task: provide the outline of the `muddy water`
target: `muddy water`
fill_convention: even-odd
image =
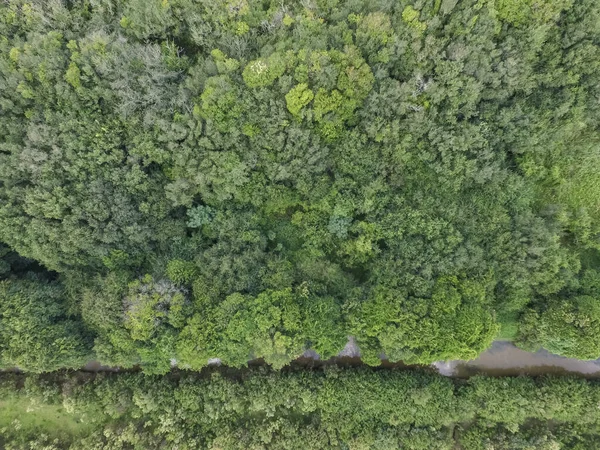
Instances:
[[[600,360],[586,361],[562,357],[550,353],[544,350],[532,353],[519,349],[511,343],[506,341],[495,341],[490,348],[476,359],[471,361],[451,361],[434,363],[433,366],[443,375],[457,377],[467,377],[479,374],[494,376],[505,376],[528,375],[534,376],[546,374],[577,374],[589,378],[600,378]]]
[[[533,353],[524,351],[507,341],[495,341],[491,347],[477,358],[470,361],[457,360],[436,362],[430,366],[423,366],[407,365],[401,362],[390,362],[382,354],[381,368],[404,368],[409,369],[416,368],[433,370],[445,376],[460,378],[466,378],[476,375],[501,376],[513,376],[524,375],[537,376],[547,374],[573,374],[589,378],[600,378],[600,360],[586,361],[562,357],[555,355],[543,350]],[[300,358],[293,362],[291,366],[318,367],[332,364],[355,367],[364,365],[360,358],[360,350],[354,339],[350,338],[344,350],[335,358],[324,361],[319,360],[318,355],[312,351],[308,351]]]
[[[573,374],[589,378],[600,378],[600,360],[584,361],[558,356],[543,350],[533,353],[524,351],[507,341],[495,341],[491,347],[476,359],[469,361],[456,360],[452,361],[441,361],[428,366],[407,365],[401,362],[390,362],[382,355],[380,368],[412,369],[416,368],[435,371],[445,376],[460,378],[466,378],[476,375],[501,376],[513,376],[524,375],[537,376],[547,374]],[[346,367],[359,367],[364,365],[360,357],[360,350],[354,339],[350,337],[345,347],[337,357],[327,360],[321,360],[316,352],[309,350],[301,357],[293,361],[290,366],[294,367],[315,368],[331,365],[336,365]],[[103,366],[98,361],[92,361],[81,369],[85,372],[119,372],[119,368]],[[267,364],[261,359],[249,361],[249,366],[261,366]],[[220,365],[221,361],[217,358],[209,360],[209,365]],[[8,371],[19,372],[17,368],[0,371]],[[140,369],[136,368],[124,371],[135,371]]]
[[[101,362],[95,361],[91,361],[82,368],[82,371],[89,372],[119,372],[121,368],[115,367],[105,366],[100,363]]]
[[[562,357],[555,355],[543,350],[534,353],[521,350],[509,341],[495,341],[491,347],[477,358],[470,361],[457,360],[436,362],[430,366],[421,366],[407,365],[401,362],[390,362],[382,354],[381,368],[417,368],[434,370],[445,376],[461,378],[467,378],[474,375],[503,376],[513,376],[524,375],[537,376],[547,374],[574,374],[588,378],[600,378],[600,360],[586,361]],[[322,362],[314,351],[307,351],[303,356],[292,363],[293,366],[320,367],[333,364],[354,367],[364,365],[360,358],[360,349],[353,338],[349,338],[345,348],[337,357]]]

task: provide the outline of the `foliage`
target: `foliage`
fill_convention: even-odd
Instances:
[[[35,372],[54,370],[61,368],[78,368],[86,364],[91,356],[90,339],[82,328],[80,321],[70,315],[64,302],[64,293],[59,284],[34,280],[10,280],[0,281],[0,367],[7,368],[19,367],[24,370]]]
[[[231,376],[215,370],[200,375],[182,372],[175,377],[160,377],[129,373],[93,376],[80,373],[60,374],[33,379],[6,373],[0,377],[0,393],[4,405],[15,406],[14,412],[0,411],[0,444],[5,448],[30,449],[159,449],[176,445],[185,449],[301,448],[306,449],[392,449],[433,450],[534,449],[544,450],[596,448],[600,421],[597,405],[600,398],[600,391],[597,382],[570,378],[476,378],[469,380],[452,380],[430,373],[403,371],[379,371],[330,367],[324,370],[277,372],[251,370]]]
[[[402,360],[408,363],[428,363],[435,357],[446,360],[455,358],[468,360],[473,359],[489,346],[499,331],[485,297],[485,287],[481,283],[450,277],[437,280],[430,298],[404,297],[400,292],[392,290],[379,290],[362,303],[356,318],[356,334],[359,345],[366,348],[381,348],[392,361]]]
[[[301,83],[296,86],[286,94],[285,98],[286,100],[287,108],[293,116],[298,116],[302,108],[309,104],[313,100],[314,96],[313,92],[309,89],[306,83]]]
[[[202,313],[193,317],[182,332],[178,344],[178,359],[183,367],[200,368],[206,364],[208,359],[218,357],[226,364],[233,366],[244,366],[248,360],[262,358],[269,364],[276,368],[280,368],[301,355],[310,346],[327,358],[335,355],[345,343],[346,337],[341,321],[339,308],[333,298],[321,298],[300,292],[292,292],[290,288],[281,290],[267,290],[255,297],[233,294],[217,305],[204,305]]]
[[[526,311],[521,323],[519,340],[525,348],[536,349],[541,346],[558,355],[587,360],[600,358],[600,347],[597,337],[600,332],[600,305],[598,301],[600,294],[600,274],[594,270],[585,270],[580,279],[573,282],[571,288],[563,292],[563,296],[554,296],[537,305],[537,308]]]
[[[477,356],[500,332],[528,348],[546,347],[561,354],[589,358],[599,356],[595,289],[583,287],[586,271],[600,268],[600,171],[599,144],[600,4],[594,0],[440,0],[395,2],[388,0],[135,0],[43,1],[11,0],[0,2],[0,270],[4,297],[0,343],[2,362],[37,371],[77,365],[93,341],[94,356],[102,363],[163,374],[175,366],[200,369],[213,357],[237,366],[259,357],[279,368],[311,348],[326,358],[342,350],[347,336],[355,335],[367,362],[377,364],[381,355],[418,363]],[[382,429],[345,439],[348,447],[387,447],[390,440],[404,439],[416,448],[438,432]],[[268,435],[229,436],[225,431],[215,446],[261,446]],[[123,438],[123,446],[152,447],[152,439],[135,444],[135,430],[116,428],[106,432]],[[298,427],[293,414],[269,425],[278,431]]]

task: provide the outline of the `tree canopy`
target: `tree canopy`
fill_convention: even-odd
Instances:
[[[466,450],[584,450],[597,448],[600,419],[598,407],[600,388],[597,382],[578,378],[496,378],[476,377],[469,380],[453,380],[426,372],[330,368],[324,370],[273,372],[262,369],[244,371],[233,376],[213,370],[202,375],[182,372],[175,377],[127,373],[97,375],[72,372],[39,377],[8,374],[0,375],[0,392],[3,404],[10,406],[0,417],[0,445],[9,450],[75,450],[84,448],[98,450],[156,450],[175,447],[185,450],[223,449],[232,450],[258,449],[273,450],[295,449],[372,450],[450,450],[458,448]]]
[[[343,349],[347,336],[355,336],[366,362],[377,364],[380,355],[413,363],[474,358],[498,336],[515,339],[527,348],[545,347],[556,353],[590,359],[598,357],[600,284],[582,287],[590,273],[600,269],[600,107],[600,4],[594,0],[304,0],[300,2],[273,0],[10,0],[0,3],[0,260],[0,364],[40,371],[74,366],[91,353],[103,363],[164,374],[174,365],[198,369],[215,357],[237,367],[256,357],[278,368],[312,348],[327,359]]]

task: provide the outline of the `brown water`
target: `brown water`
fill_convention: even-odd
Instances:
[[[121,369],[117,367],[104,366],[98,361],[91,361],[82,368],[82,371],[89,372],[119,372]]]
[[[477,359],[470,361],[451,361],[434,363],[433,366],[443,375],[455,377],[467,377],[479,374],[494,376],[510,376],[525,375],[536,376],[546,374],[576,374],[588,378],[600,378],[600,360],[586,361],[558,356],[543,350],[534,353],[523,351],[510,342],[504,341],[497,341],[492,344],[491,348],[480,355]]]
[[[522,375],[537,376],[547,374],[573,374],[589,378],[600,378],[600,360],[586,361],[563,357],[552,354],[543,349],[534,353],[521,350],[509,341],[495,341],[490,348],[475,359],[470,361],[455,360],[437,362],[429,366],[423,366],[407,365],[401,362],[389,362],[382,354],[381,368],[417,368],[434,370],[445,376],[461,378],[467,378],[474,375],[503,376],[517,376]],[[325,365],[335,365],[356,367],[364,365],[360,358],[360,350],[354,339],[351,336],[343,351],[335,358],[325,361],[319,360],[318,355],[312,351],[306,352],[303,357],[298,359],[291,364],[295,366],[316,367],[321,367]]]
[[[600,378],[600,360],[585,361],[558,356],[543,350],[533,353],[524,351],[507,341],[495,341],[491,347],[477,358],[470,361],[457,360],[436,362],[429,366],[407,365],[401,362],[389,362],[382,354],[381,368],[413,369],[415,368],[436,371],[445,376],[460,378],[467,378],[474,375],[503,376],[513,376],[524,375],[537,376],[547,374],[573,374],[588,378]],[[360,357],[360,350],[353,338],[349,338],[347,345],[337,357],[327,360],[321,360],[315,352],[309,350],[301,357],[292,362],[290,366],[295,367],[316,368],[331,365],[337,365],[345,367],[359,367],[364,365]],[[117,372],[122,369],[102,365],[97,361],[92,361],[81,369],[87,372]],[[260,366],[266,363],[261,359],[249,361],[249,366]],[[212,359],[209,365],[220,365],[219,359]],[[7,370],[18,372],[18,368]],[[177,363],[173,361],[174,368]],[[134,371],[140,369],[129,369]]]

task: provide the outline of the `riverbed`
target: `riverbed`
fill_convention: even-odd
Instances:
[[[483,374],[491,376],[508,376],[525,375],[536,376],[546,374],[575,374],[589,378],[600,378],[600,360],[585,361],[554,355],[543,349],[533,353],[524,351],[507,341],[495,341],[489,349],[472,361],[459,361],[437,362],[432,365],[443,375],[457,377],[467,377],[479,374]]]
[[[518,348],[511,341],[494,341],[490,348],[473,360],[469,361],[457,360],[435,362],[429,366],[423,366],[407,365],[401,362],[390,362],[382,354],[381,368],[417,368],[434,370],[444,376],[460,378],[466,378],[476,375],[499,376],[517,376],[522,375],[537,376],[547,374],[555,374],[559,375],[572,374],[588,378],[600,378],[600,359],[587,361],[568,358],[556,355],[542,349],[536,352],[528,352]],[[338,357],[325,361],[320,361],[317,354],[312,351],[308,351],[300,358],[292,363],[293,365],[308,366],[319,366],[336,364],[343,366],[361,366],[360,350],[353,338],[349,338],[347,345]]]
[[[522,375],[537,376],[547,374],[556,374],[560,375],[573,374],[588,378],[600,378],[600,360],[586,361],[563,357],[552,354],[543,349],[534,353],[521,350],[509,341],[495,341],[489,349],[484,352],[476,359],[469,361],[456,360],[436,362],[429,366],[407,365],[401,362],[390,362],[382,354],[381,368],[409,369],[416,368],[433,370],[447,377],[466,378],[476,375],[501,376],[515,376]],[[347,345],[337,357],[327,360],[321,360],[314,351],[309,350],[301,357],[290,364],[295,367],[320,367],[330,365],[350,366],[355,367],[364,365],[360,357],[360,350],[353,338],[349,338]],[[96,361],[92,361],[82,370],[91,372],[110,371],[119,371],[119,369],[103,366]],[[266,364],[261,360],[251,360],[249,366],[258,366]],[[216,358],[209,361],[210,366],[220,365],[220,361]]]

